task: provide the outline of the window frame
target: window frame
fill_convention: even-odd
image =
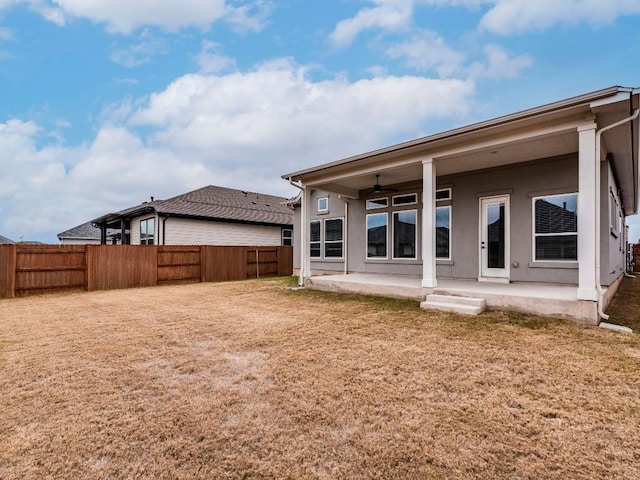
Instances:
[[[609,198],[610,204],[609,208],[610,224],[610,232],[614,237],[618,238],[621,232],[619,225],[618,202],[612,189],[610,189],[610,194]]]
[[[566,193],[532,196],[532,212],[532,261],[535,263],[570,263],[574,264],[578,262],[578,211],[579,207],[578,200],[578,192],[567,192]],[[574,196],[576,200],[576,232],[548,233],[536,234],[536,204],[537,200],[550,198],[565,197],[567,196]],[[553,237],[556,236],[575,236],[576,240],[576,259],[538,259],[536,252],[536,241],[537,237]]]
[[[451,187],[448,187],[444,188],[440,188],[435,190],[435,201],[438,202],[447,201],[451,201],[452,197],[452,189]],[[446,198],[438,198],[438,193],[440,192],[448,192],[448,194]]]
[[[332,260],[340,260],[344,259],[344,217],[335,217],[333,218],[328,218],[324,219],[323,225],[323,229],[321,233],[322,241],[322,249],[321,253],[323,254],[322,258]],[[333,221],[340,221],[341,225],[341,240],[326,240],[326,223]],[[326,244],[337,244],[341,244],[341,256],[327,256],[326,251]]]
[[[378,197],[376,198],[366,199],[365,204],[366,210],[374,210],[386,208],[389,208],[389,198],[387,197]],[[369,202],[381,201],[379,200],[384,200],[386,205],[369,206]]]
[[[317,209],[318,213],[328,213],[329,211],[329,200],[327,196],[325,196],[317,199]],[[323,209],[321,206],[321,202],[325,202],[325,206]]]
[[[391,214],[392,223],[391,228],[391,256],[392,260],[407,261],[414,261],[418,259],[418,210],[414,208],[415,209],[401,209],[392,211]],[[410,212],[414,213],[415,217],[414,246],[414,257],[396,257],[395,252],[396,247],[395,243],[396,235],[395,220],[395,216],[406,212]],[[388,223],[387,226],[388,229]]]
[[[155,227],[156,222],[155,221],[155,216],[151,216],[153,217],[148,217],[140,220],[139,225],[140,241],[140,245],[155,245],[156,236]],[[150,222],[152,225],[151,243],[149,243],[149,239],[148,226]],[[143,238],[143,233],[142,228],[144,224],[146,228],[144,235],[144,241]]]
[[[285,228],[284,227],[281,231],[281,245],[284,246],[293,246],[293,229]],[[287,240],[291,243],[285,244],[285,240]],[[288,232],[289,234],[287,237],[284,232]]]
[[[377,212],[373,213],[366,214],[365,219],[365,258],[367,261],[372,260],[389,260],[389,244],[388,240],[389,222],[389,212]],[[370,256],[369,251],[369,225],[368,225],[370,217],[377,217],[385,216],[385,234],[384,238],[385,246],[385,256]]]
[[[435,208],[436,212],[434,228],[436,229],[436,260],[441,260],[448,261],[452,260],[452,205],[447,205],[437,206],[437,204]],[[448,209],[449,215],[448,214],[449,219],[448,242],[448,257],[438,257],[437,252],[437,209]]]
[[[308,247],[304,247],[309,249],[309,259],[322,259],[322,224],[321,220],[317,219],[309,220],[309,240]],[[319,236],[317,241],[313,241],[311,237],[311,224],[316,223],[319,225]],[[318,244],[318,248],[319,256],[312,255],[312,247],[311,249],[312,244]]]
[[[394,207],[403,207],[407,206],[416,205],[418,201],[418,194],[416,193],[406,193],[404,194],[393,195],[392,197],[391,206]],[[408,202],[404,203],[396,203],[396,199],[401,198],[403,197],[414,197],[413,201]]]

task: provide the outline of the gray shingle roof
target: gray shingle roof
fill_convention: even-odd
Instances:
[[[91,239],[95,239],[99,240],[101,237],[101,232],[99,228],[93,227],[91,222],[87,222],[82,224],[65,231],[57,234],[57,236],[61,241],[63,237],[64,238]]]
[[[14,244],[15,242],[4,236],[0,235],[0,244]]]
[[[201,219],[276,225],[293,225],[293,209],[285,204],[287,198],[215,186],[208,186],[165,200],[155,200],[95,219],[92,223],[99,223],[121,217],[132,218],[148,212],[155,212],[160,215],[176,216]]]

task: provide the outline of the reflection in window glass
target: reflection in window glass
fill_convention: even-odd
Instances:
[[[325,222],[325,257],[341,258],[343,255],[343,218],[338,218],[336,219],[327,219]]]
[[[393,212],[393,258],[399,258],[416,259],[416,238],[417,210]]]
[[[378,214],[369,214],[366,219],[367,235],[367,258],[387,258],[387,213],[380,213]]]
[[[445,259],[450,259],[450,246],[451,224],[451,206],[436,207],[436,258]]]
[[[321,241],[320,226],[320,220],[314,220],[310,222],[310,257],[321,257],[320,239]]]
[[[140,245],[153,245],[154,243],[155,232],[154,223],[155,225],[154,218],[151,218],[140,221]]]
[[[386,198],[376,198],[378,199],[373,199],[367,200],[366,205],[366,209],[370,209],[385,208],[388,206],[388,199]]]
[[[568,194],[534,198],[534,210],[535,225],[534,229],[535,245],[535,260],[549,261],[560,260],[577,260],[577,194]]]

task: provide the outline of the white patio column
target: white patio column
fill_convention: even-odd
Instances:
[[[436,165],[433,158],[429,158],[422,161],[423,169],[423,185],[422,234],[422,253],[423,271],[422,286],[428,288],[434,288],[437,286],[436,273],[436,242],[435,213]]]
[[[309,220],[311,215],[310,211],[311,199],[310,200],[311,190],[305,186],[302,191],[301,210],[301,267],[299,283],[301,286],[305,286],[305,280],[311,277],[311,267],[309,246],[310,240],[310,229]]]
[[[596,169],[600,168],[599,153],[595,151],[596,147],[596,123],[590,123],[578,127],[579,143],[578,184],[578,247],[579,280],[577,299],[582,300],[597,301],[598,297],[596,282],[600,280],[596,276],[596,251],[596,215],[599,215],[599,207],[596,203],[596,180],[597,176]]]

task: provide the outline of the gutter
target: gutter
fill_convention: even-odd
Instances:
[[[640,109],[637,109],[631,116],[597,130],[596,134],[595,149],[595,158],[597,163],[596,167],[595,184],[595,199],[596,211],[595,215],[596,225],[596,286],[598,293],[597,307],[599,316],[604,320],[608,320],[609,316],[603,312],[603,299],[605,291],[602,287],[601,282],[601,254],[600,250],[601,246],[600,236],[601,224],[601,198],[600,185],[601,177],[600,173],[601,143],[602,134],[607,131],[629,122],[633,122],[640,115]],[[631,146],[632,158],[633,156],[633,143]],[[630,99],[634,93],[630,92]]]

